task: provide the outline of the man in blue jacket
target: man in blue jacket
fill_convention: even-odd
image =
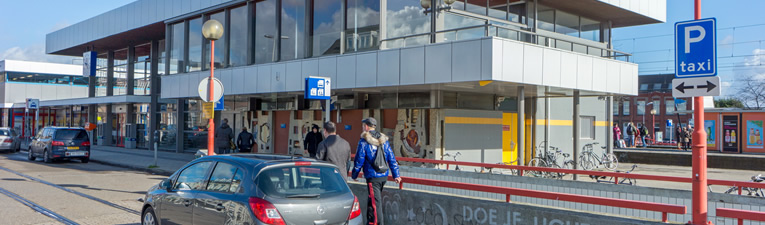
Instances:
[[[391,148],[387,136],[375,130],[377,126],[377,121],[372,117],[362,120],[363,132],[356,151],[354,167],[352,173],[352,179],[357,180],[359,173],[362,169],[368,186],[369,193],[367,205],[367,224],[374,225],[383,224],[382,199],[381,193],[389,174],[388,170],[381,173],[377,172],[372,164],[374,163],[378,150],[382,148],[385,159],[396,183],[401,183],[398,165],[394,153]]]

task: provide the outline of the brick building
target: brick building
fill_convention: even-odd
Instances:
[[[681,125],[685,126],[692,117],[691,98],[679,98],[686,101],[678,104],[675,110],[675,100],[672,96],[671,85],[675,74],[661,74],[657,75],[640,75],[638,78],[638,96],[625,96],[615,98],[613,106],[614,122],[619,124],[624,132],[627,122],[632,122],[636,125],[645,123],[650,132],[653,129],[651,136],[660,136],[662,141],[676,140],[672,131],[672,127],[667,127],[667,120],[672,120],[673,126]],[[655,110],[655,115],[652,115],[652,110]]]

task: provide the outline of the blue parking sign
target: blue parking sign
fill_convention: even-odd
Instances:
[[[717,65],[716,61],[717,57],[716,28],[716,18],[708,18],[706,19],[678,22],[675,25],[675,78],[681,78],[715,76],[717,75]]]
[[[306,78],[304,98],[307,99],[315,99],[326,100],[330,99],[331,95],[331,85],[330,78],[322,77],[310,77]]]

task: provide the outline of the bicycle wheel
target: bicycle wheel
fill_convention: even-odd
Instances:
[[[559,168],[564,169],[572,169],[574,161],[572,160],[568,160],[563,163],[563,165]],[[566,173],[558,173],[558,178],[561,179],[568,174]]]
[[[723,193],[728,194],[729,194],[735,191],[737,191],[738,188],[735,186],[732,187],[728,189],[728,190]]]
[[[614,171],[618,166],[618,161],[617,157],[613,154],[609,154],[611,153],[605,155],[605,159],[603,159],[603,163],[606,169]]]
[[[591,158],[586,155],[581,155],[583,156],[580,156],[577,163],[579,167],[579,169],[584,170],[590,170],[594,167],[594,163]]]
[[[547,163],[543,160],[539,158],[534,158],[529,162],[528,166],[537,167],[547,167]],[[546,172],[538,171],[528,171],[527,174],[534,177],[542,177],[546,176]]]

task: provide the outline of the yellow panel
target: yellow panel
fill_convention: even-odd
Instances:
[[[514,143],[516,142],[517,134],[517,113],[503,113],[502,123],[503,127],[502,136],[502,144],[503,148],[502,153],[502,162],[511,162],[517,160],[517,147]],[[517,162],[512,164],[517,165]],[[507,130],[504,128],[509,128]]]
[[[571,120],[550,120],[550,125],[553,126],[573,126],[573,121]],[[595,124],[595,126],[608,126],[608,125],[607,121],[596,121]],[[537,121],[536,119],[537,125],[542,125],[542,126],[546,124],[546,121],[542,119],[538,119]],[[527,125],[529,122],[530,121],[527,121]]]
[[[595,124],[595,126],[603,127],[605,126],[609,126],[607,121],[596,121]]]
[[[497,125],[502,124],[503,120],[504,119],[498,118],[488,118],[468,117],[445,117],[445,123],[448,124],[484,124]]]
[[[494,81],[479,81],[480,86],[485,86],[493,82]]]

